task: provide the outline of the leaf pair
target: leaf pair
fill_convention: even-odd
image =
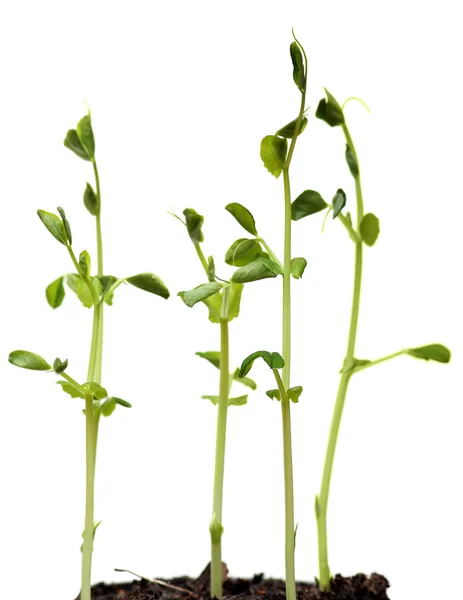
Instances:
[[[76,129],[69,130],[64,141],[64,145],[82,159],[89,161],[93,161],[95,156],[95,141],[91,123],[91,117],[90,112],[78,122]]]
[[[294,403],[298,403],[299,397],[303,390],[302,386],[296,386],[289,388],[286,391],[287,396],[290,401]],[[281,401],[281,391],[277,388],[266,391],[266,395],[273,400],[274,399]]]

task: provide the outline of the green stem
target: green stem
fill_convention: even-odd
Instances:
[[[223,579],[222,568],[222,556],[221,539],[223,531],[222,518],[223,488],[225,461],[225,452],[227,417],[229,389],[229,352],[228,319],[224,314],[220,322],[221,343],[220,348],[220,391],[217,416],[216,444],[214,478],[213,511],[210,525],[211,545],[211,587],[210,592],[211,598],[221,598],[223,594],[222,583]],[[227,288],[224,292],[223,304],[227,304],[225,296],[229,294]]]
[[[200,245],[200,243],[195,243],[194,245],[199,258],[204,270],[205,270],[206,275],[208,275],[208,264]]]
[[[407,349],[403,349],[396,352],[374,360],[362,365],[358,365],[353,369],[353,373],[356,373],[390,360],[401,355],[407,354]]]
[[[262,244],[271,259],[278,264],[281,268],[283,271],[283,265],[275,254],[271,249],[264,239],[260,237],[256,237],[256,240]]]
[[[349,381],[353,373],[351,369],[354,364],[356,338],[357,334],[361,291],[363,256],[363,246],[359,235],[358,240],[355,244],[355,256],[354,279],[351,314],[347,349],[337,394],[330,430],[324,464],[320,493],[316,500],[316,512],[318,535],[319,573],[319,585],[321,590],[329,591],[331,577],[328,559],[327,524],[327,513],[331,478],[337,442]],[[357,211],[357,230],[363,217],[364,210],[360,174],[355,179]],[[355,156],[358,165],[356,152],[347,126],[342,125],[346,140]]]
[[[62,377],[70,383],[74,388],[85,396],[86,391],[84,387],[80,385],[77,381],[64,372],[60,373],[61,378]]]
[[[67,247],[69,254],[79,276],[84,281],[88,288],[95,306],[98,302],[98,297],[94,288],[88,278],[84,274],[77,260],[72,248],[68,243]]]
[[[85,397],[86,437],[86,490],[85,523],[82,551],[82,573],[81,600],[91,600],[91,576],[93,543],[94,503],[94,485],[95,463],[94,428],[94,420],[93,397],[91,393],[87,392]]]

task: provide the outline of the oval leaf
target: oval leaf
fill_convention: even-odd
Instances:
[[[105,398],[109,395],[108,394],[105,388],[104,388],[99,384],[95,382],[88,382],[83,386],[86,388],[91,392],[95,399],[100,400]]]
[[[244,377],[249,372],[253,365],[254,361],[258,358],[262,358],[268,365],[272,369],[279,369],[284,367],[285,363],[282,357],[279,353],[275,352],[261,351],[257,351],[247,357],[243,362],[240,369],[239,376]]]
[[[90,254],[85,250],[80,253],[79,260],[79,265],[85,277],[89,276],[90,275],[91,267]]]
[[[336,126],[343,125],[345,121],[342,109],[340,105],[325,87],[326,99],[320,100],[316,113],[316,117],[324,121],[333,127]]]
[[[63,391],[71,396],[71,398],[79,398],[84,399],[84,394],[73,385],[69,382],[64,380],[58,380],[60,381],[55,382],[60,385]]]
[[[333,211],[333,219],[335,219],[346,205],[346,196],[345,192],[341,189],[338,189],[332,201]]]
[[[239,283],[246,283],[268,278],[273,278],[283,273],[280,266],[272,260],[267,258],[259,258],[249,264],[238,269],[235,272],[232,277],[232,282]]]
[[[424,346],[410,349],[406,351],[409,355],[419,359],[428,360],[432,360],[443,363],[448,363],[451,357],[451,353],[449,349],[443,345],[439,344],[432,344]]]
[[[214,282],[215,280],[216,275],[215,266],[215,262],[213,256],[209,256],[208,258],[207,267],[207,274],[209,282]]]
[[[57,374],[61,373],[66,370],[66,369],[68,365],[68,359],[65,359],[65,361],[62,361],[58,358],[56,358],[53,364],[53,369]]]
[[[105,400],[105,401],[101,406],[101,414],[106,417],[110,416],[114,411],[116,407],[116,403],[113,398],[109,398]]]
[[[349,167],[349,169],[353,177],[356,178],[359,176],[359,169],[357,159],[355,153],[350,147],[347,143],[346,145],[346,149],[345,154],[346,161]]]
[[[182,299],[187,306],[192,307],[199,302],[203,301],[207,299],[218,292],[222,289],[223,285],[222,283],[214,282],[209,282],[209,283],[198,286],[192,290],[179,292],[178,294]]]
[[[293,41],[290,45],[290,54],[293,66],[293,79],[295,83],[301,92],[304,92],[305,88],[305,76],[304,63],[302,53],[298,43]]]
[[[242,238],[235,241],[226,253],[225,258],[226,264],[233,266],[241,267],[247,265],[255,260],[259,256],[262,251],[262,248],[259,242],[255,239],[250,239]]]
[[[291,260],[291,272],[292,276],[296,279],[298,279],[302,278],[303,272],[304,272],[307,265],[307,261],[305,258],[301,257],[296,257]]]
[[[225,208],[238,222],[247,232],[255,236],[259,235],[258,234],[256,229],[254,217],[248,209],[242,205],[238,203],[229,203]]]
[[[87,209],[92,216],[97,216],[99,211],[98,200],[97,196],[91,185],[87,182],[83,197],[84,204]]]
[[[232,282],[231,281],[230,288],[228,307],[228,323],[239,316],[240,308],[241,297],[244,285]]]
[[[54,214],[39,209],[37,213],[42,222],[48,230],[58,241],[64,245],[68,244],[67,243],[67,238],[64,224],[60,218]]]
[[[287,395],[289,400],[294,403],[297,403],[300,396],[303,390],[302,386],[296,386],[289,388],[287,391]]]
[[[246,404],[248,399],[248,395],[243,395],[243,396],[231,398],[228,399],[228,406],[241,406]]]
[[[220,352],[216,351],[208,351],[204,352],[197,352],[194,354],[208,361],[214,366],[219,369],[220,369]]]
[[[364,243],[370,247],[374,245],[378,237],[380,230],[379,219],[372,213],[367,213],[363,218],[360,224],[360,234],[362,239]]]
[[[64,277],[62,276],[51,283],[47,286],[46,291],[46,296],[48,304],[53,308],[59,307],[62,303],[65,296],[64,281]]]
[[[266,390],[266,395],[273,400],[275,399],[279,401],[281,401],[281,396],[280,391],[281,390],[277,389]]]
[[[328,205],[323,199],[319,193],[313,190],[306,190],[299,195],[293,202],[291,206],[291,216],[292,220],[296,221],[310,215],[318,213],[328,207]]]
[[[131,408],[132,406],[129,402],[120,398],[116,397],[111,397],[110,399],[114,400],[116,404],[127,408]]]
[[[21,350],[17,350],[9,353],[8,361],[15,366],[22,368],[33,370],[44,371],[52,370],[52,366],[43,358],[39,355],[32,352]]]
[[[90,160],[84,148],[81,143],[76,130],[72,129],[67,132],[64,142],[65,147],[66,147],[75,153],[76,155],[84,160]]]
[[[72,245],[72,234],[69,222],[66,217],[66,216],[65,212],[63,208],[58,206],[57,209],[61,217],[64,227],[67,239],[70,245]]]
[[[169,299],[170,293],[165,285],[161,279],[152,273],[142,273],[127,278],[126,281],[135,287],[154,294],[159,296],[165,299]]]
[[[203,395],[202,394],[201,399],[206,399],[212,402],[213,405],[218,405],[220,397],[216,395]]]
[[[284,138],[291,139],[293,138],[298,119],[295,119],[277,131],[276,135]],[[300,135],[304,131],[306,127],[308,122],[307,118],[304,115],[301,121],[300,129],[298,135]]]
[[[191,241],[196,244],[204,241],[204,236],[202,232],[202,226],[204,221],[204,217],[196,212],[194,209],[188,208],[183,211],[186,221],[186,225]]]
[[[286,139],[274,135],[270,135],[262,138],[260,149],[260,156],[264,164],[264,165],[271,174],[278,178],[285,164],[287,151],[287,143]]]
[[[91,124],[91,119],[90,113],[85,116],[78,122],[77,129],[77,135],[82,146],[89,160],[94,159],[95,149],[95,143],[94,136]]]
[[[236,369],[232,376],[233,380],[239,382],[244,385],[252,389],[252,390],[256,390],[257,389],[257,385],[253,379],[246,377],[239,377],[240,369]]]

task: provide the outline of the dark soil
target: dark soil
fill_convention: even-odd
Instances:
[[[162,580],[170,586],[175,586],[183,590],[179,590],[144,580],[135,580],[131,583],[111,584],[98,584],[92,587],[92,600],[210,600],[208,573],[207,569],[196,579],[181,577],[168,580]],[[390,600],[387,591],[389,583],[383,576],[374,573],[369,576],[358,574],[352,577],[344,577],[337,575],[333,578],[330,592],[321,592],[315,584],[297,583],[297,590],[298,600]],[[226,579],[223,585],[225,598],[244,600],[285,600],[285,584],[283,580],[265,579],[262,574],[250,579]]]

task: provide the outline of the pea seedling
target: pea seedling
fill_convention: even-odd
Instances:
[[[230,373],[229,360],[229,323],[239,315],[241,298],[243,288],[242,284],[221,279],[216,275],[214,258],[210,255],[207,261],[200,244],[205,240],[201,229],[205,218],[190,207],[183,211],[185,221],[173,213],[186,227],[208,281],[189,291],[183,291],[178,294],[189,308],[202,301],[208,308],[210,321],[220,325],[220,351],[196,352],[198,356],[205,359],[220,370],[219,395],[203,395],[202,399],[207,399],[217,406],[217,420],[212,518],[209,526],[211,541],[211,581],[210,592],[211,598],[219,598],[223,597],[222,581],[223,577],[222,566],[222,550],[221,541],[223,532],[222,515],[227,415],[229,406],[240,406],[247,403],[247,395],[230,398],[230,393],[233,382],[237,381],[253,389],[257,388],[255,382],[248,378],[239,378],[239,368]]]
[[[325,459],[320,490],[315,501],[315,510],[318,532],[319,578],[320,589],[329,591],[331,575],[328,561],[327,514],[331,477],[338,435],[349,383],[353,374],[403,354],[426,360],[432,360],[443,363],[448,363],[450,359],[450,351],[442,344],[432,344],[420,347],[403,349],[392,354],[373,360],[358,359],[355,355],[355,350],[359,313],[362,278],[363,244],[369,247],[374,246],[379,234],[379,219],[372,213],[364,214],[364,206],[358,157],[344,117],[344,107],[347,101],[341,107],[332,95],[326,90],[326,99],[321,99],[315,115],[332,127],[341,127],[346,141],[345,159],[355,183],[356,201],[356,228],[349,213],[344,216],[341,212],[346,203],[346,196],[343,190],[338,190],[331,205],[327,204],[318,193],[312,190],[307,190],[292,205],[293,220],[297,220],[325,209],[329,212],[333,210],[333,218],[339,217],[355,247],[354,279],[352,305],[346,355],[343,364],[331,425]]]
[[[89,113],[79,121],[76,128],[68,131],[63,144],[82,159],[91,162],[94,172],[96,192],[88,182],[83,197],[85,206],[96,221],[97,255],[97,274],[92,277],[90,255],[86,250],[82,251],[77,259],[73,249],[73,242],[70,224],[63,209],[58,207],[59,216],[42,210],[38,210],[38,216],[52,236],[66,248],[76,271],[59,277],[46,288],[46,298],[52,308],[59,308],[65,297],[64,282],[74,292],[85,307],[93,309],[93,321],[90,352],[86,382],[81,384],[67,373],[68,360],[55,359],[52,366],[42,357],[29,351],[17,350],[10,353],[9,362],[18,367],[41,371],[53,371],[63,378],[57,382],[71,398],[82,398],[85,402],[86,444],[86,489],[85,526],[83,534],[82,557],[81,600],[91,600],[91,572],[94,535],[99,522],[94,523],[94,496],[95,468],[99,423],[101,415],[110,416],[117,406],[130,407],[129,402],[114,396],[110,396],[101,384],[103,348],[103,304],[112,305],[114,290],[125,282],[166,299],[170,296],[162,280],[152,273],[142,273],[131,277],[119,278],[103,273],[103,247],[101,223],[101,196],[99,176],[95,154],[95,141]]]

